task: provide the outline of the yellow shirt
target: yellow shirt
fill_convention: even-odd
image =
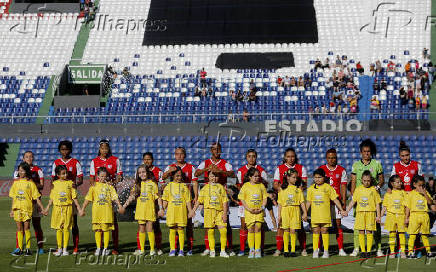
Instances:
[[[299,206],[303,201],[304,203],[304,196],[300,188],[290,184],[285,190],[281,190],[278,195],[278,202],[282,207],[291,206]]]
[[[110,224],[113,223],[113,215],[112,202],[118,199],[118,196],[116,192],[114,187],[106,183],[97,182],[95,185],[90,187],[85,199],[89,201],[93,202],[92,211],[92,223],[106,223]]]
[[[138,212],[138,210],[150,209],[150,208],[154,210],[155,208],[155,202],[158,198],[158,187],[156,183],[151,180],[149,180],[141,182],[140,194],[138,198],[137,199],[136,211]]]
[[[191,195],[189,190],[185,183],[181,183],[171,182],[165,187],[163,194],[162,199],[168,202],[168,209],[172,208],[173,207],[178,207],[182,206],[186,207],[187,202],[191,201]]]
[[[415,190],[413,190],[408,193],[406,200],[406,204],[405,204],[410,210],[410,212],[427,212],[428,210],[428,205],[427,201],[425,197]],[[431,198],[430,193],[426,192],[429,197]]]
[[[77,198],[77,192],[75,188],[73,188],[73,182],[70,180],[54,180],[56,181],[52,182],[53,186],[50,193],[50,198],[53,202],[54,205],[64,206],[67,205],[72,205],[73,201],[72,200],[76,198]]]
[[[246,182],[242,187],[238,196],[239,200],[243,200],[250,209],[261,209],[263,202],[267,197],[267,194],[265,186],[262,183],[252,184],[250,182]]]
[[[316,189],[314,184],[310,186],[307,192],[307,200],[311,202],[311,218],[312,222],[319,223],[330,223],[331,221],[330,205],[330,201],[336,199],[338,196],[334,188],[327,184],[326,182],[321,185],[316,185]]]
[[[379,194],[375,188],[374,186],[367,188],[363,186],[360,186],[355,189],[352,200],[357,203],[357,207],[356,211],[358,212],[363,211],[376,211],[376,205],[380,203],[381,199]]]
[[[23,178],[13,181],[13,184],[9,192],[9,198],[10,196],[13,200],[12,210],[20,210],[26,212],[32,213],[33,205],[32,201],[37,199],[41,196],[34,182],[24,178]]]
[[[405,205],[407,193],[402,190],[392,190],[391,193],[387,193],[384,195],[383,206],[385,206],[388,212],[396,214],[404,214],[405,209]]]
[[[207,183],[200,191],[198,201],[203,204],[205,209],[214,209],[218,211],[222,211],[223,209],[223,204],[227,202],[228,202],[227,194],[225,189],[224,186],[218,183]]]

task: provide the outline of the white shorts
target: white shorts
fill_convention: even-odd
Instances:
[[[243,217],[244,219],[245,215],[245,210],[244,206],[240,205],[238,208],[238,217]]]
[[[338,209],[336,205],[332,204],[334,205],[331,205],[331,218],[334,219],[341,219],[343,218],[341,214],[339,209]]]

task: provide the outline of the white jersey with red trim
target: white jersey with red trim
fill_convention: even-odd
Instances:
[[[422,175],[422,168],[420,163],[416,161],[413,160],[412,159],[408,165],[406,165],[402,162],[401,161],[394,164],[391,172],[391,176],[394,175],[399,175],[404,185],[404,190],[407,191],[412,191],[411,181],[414,175]]]
[[[336,165],[334,169],[331,170],[327,165],[323,165],[319,167],[319,168],[323,169],[329,179],[330,184],[335,190],[339,197],[340,200],[341,198],[340,190],[341,184],[347,184],[348,180],[347,179],[347,174],[345,168],[339,165]]]
[[[299,164],[295,164],[292,166],[289,165],[285,163],[286,164],[279,165],[276,169],[274,175],[274,182],[279,182],[277,183],[281,184],[283,183],[284,173],[288,170],[292,168],[296,170],[298,172],[298,176],[303,179],[307,179],[307,171],[305,167],[303,165]]]

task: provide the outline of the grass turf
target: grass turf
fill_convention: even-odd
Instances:
[[[404,271],[418,270],[423,271],[436,271],[436,260],[427,260],[423,258],[416,260],[398,260],[388,259],[387,265],[384,258],[373,258],[365,262],[359,260],[359,258],[337,256],[337,248],[334,235],[330,235],[330,252],[332,256],[328,259],[312,259],[311,254],[312,243],[310,234],[307,235],[307,240],[309,256],[293,258],[272,257],[275,247],[275,232],[267,232],[266,241],[266,256],[261,259],[248,259],[247,256],[241,257],[232,257],[225,259],[217,257],[215,259],[199,256],[204,248],[203,238],[204,230],[196,228],[195,233],[194,255],[190,257],[175,257],[169,258],[168,229],[162,224],[164,255],[153,259],[149,257],[136,258],[131,254],[136,248],[136,236],[137,224],[133,222],[119,222],[120,247],[121,255],[115,257],[111,256],[98,260],[92,255],[95,249],[94,234],[91,229],[91,208],[88,206],[86,217],[79,218],[80,240],[80,250],[89,252],[74,256],[58,257],[46,254],[40,255],[36,261],[36,255],[29,257],[14,257],[9,254],[15,246],[15,235],[16,227],[13,219],[8,216],[11,202],[9,198],[0,198],[0,213],[4,215],[0,219],[0,271],[73,271],[78,270],[82,272],[93,271],[187,271],[284,271],[296,269],[301,270],[309,268],[314,268],[310,271],[365,271],[369,269],[377,271],[385,271],[389,270]],[[42,218],[42,224],[46,241],[44,248],[47,249],[56,247],[55,231],[50,229],[50,216]],[[345,249],[349,254],[353,249],[351,233],[345,233]],[[239,243],[239,231],[234,229],[233,234],[236,250]],[[36,248],[36,241],[32,238],[32,248],[34,253]],[[383,236],[384,249],[387,249],[387,237]],[[436,245],[436,237],[431,237],[429,242]],[[219,240],[216,232],[217,250],[219,245]],[[43,202],[46,206],[48,199],[44,198]],[[70,253],[72,243],[70,235]],[[324,265],[335,264],[328,266]]]

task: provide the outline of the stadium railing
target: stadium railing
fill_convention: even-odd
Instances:
[[[39,118],[44,120],[44,124],[59,124],[80,123],[84,124],[95,123],[115,123],[120,124],[143,123],[163,124],[170,123],[202,123],[217,120],[215,121],[243,122],[243,114],[173,114],[154,114],[146,115],[142,114],[130,115],[91,115],[75,114],[73,113],[69,115],[57,116],[34,116],[24,115],[0,116],[0,124],[14,124],[33,123],[31,122],[23,122],[24,119],[34,119]],[[412,113],[408,112],[378,113],[308,113],[290,113],[286,112],[280,113],[249,113],[249,122],[272,120],[282,121],[280,120],[305,120],[307,121],[312,120],[316,121],[329,120],[333,121],[344,120],[342,121],[354,120],[365,121],[382,119],[385,121],[402,120],[406,119],[411,120],[427,120],[429,115],[436,114],[436,112],[421,111],[417,111]]]

